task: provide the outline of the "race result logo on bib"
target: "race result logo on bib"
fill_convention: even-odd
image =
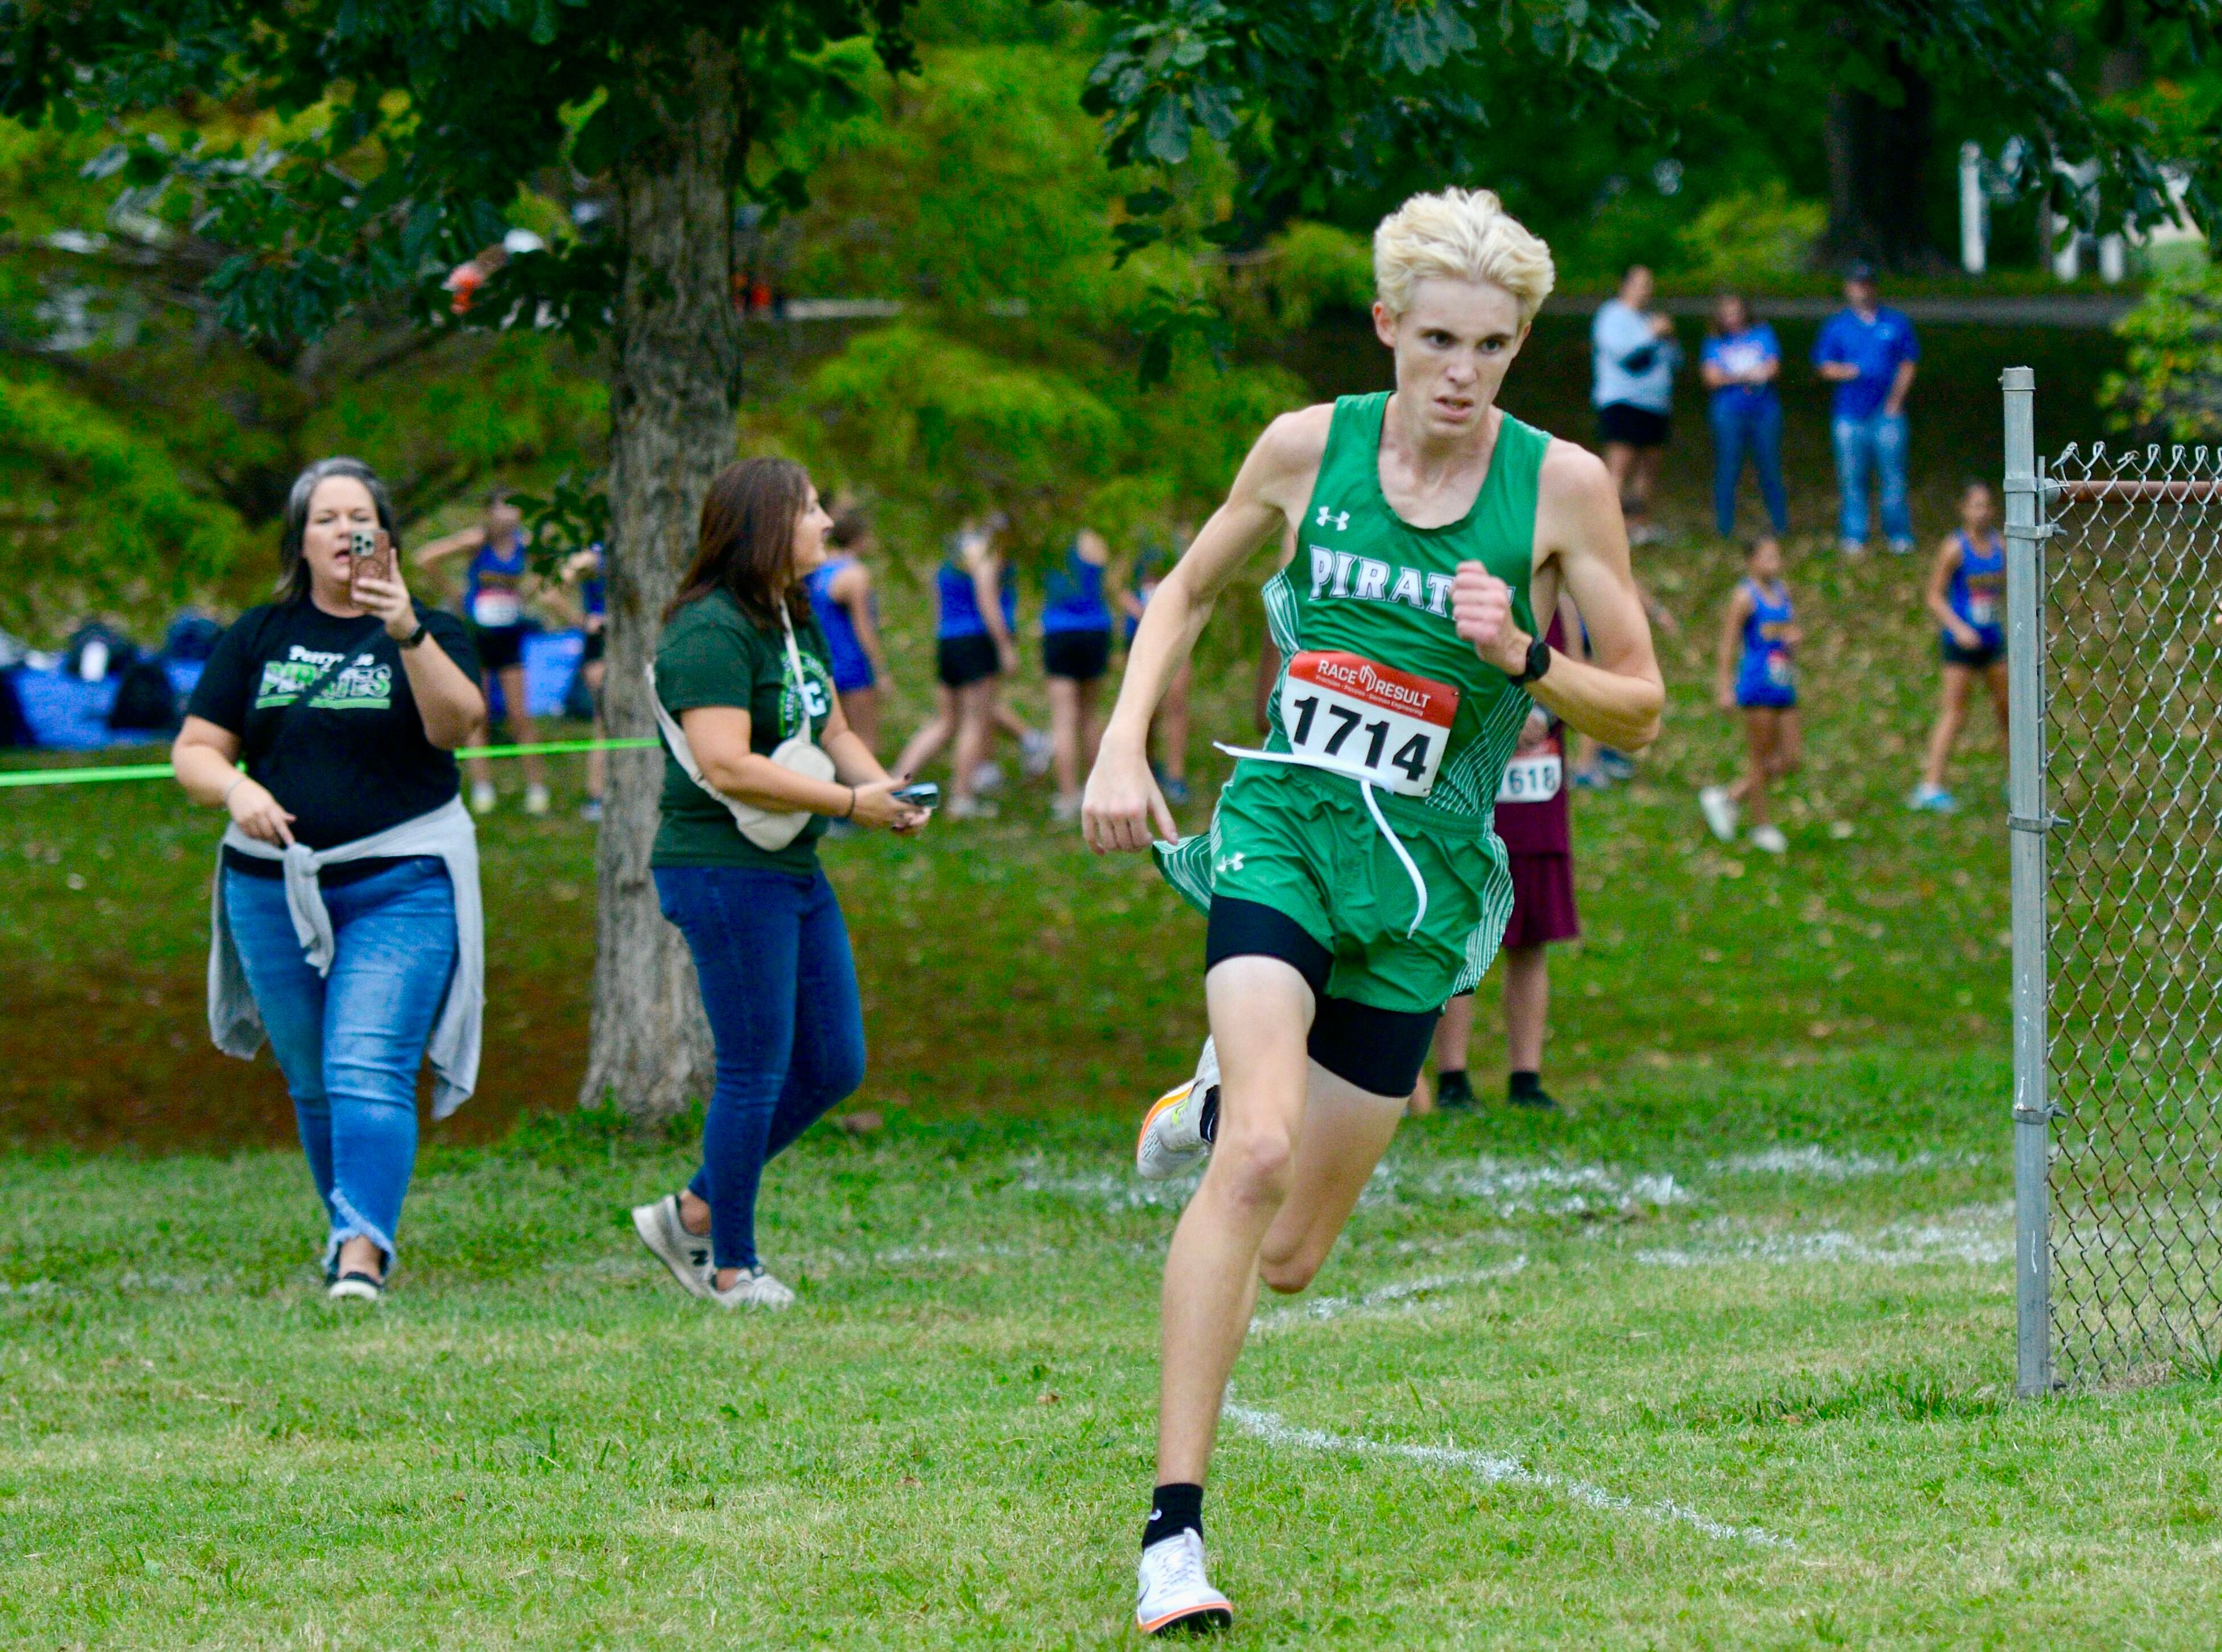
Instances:
[[[1280,693],[1281,722],[1292,751],[1312,763],[1406,795],[1424,796],[1433,788],[1460,699],[1457,688],[1390,668],[1350,653],[1306,651],[1296,654],[1288,666]]]

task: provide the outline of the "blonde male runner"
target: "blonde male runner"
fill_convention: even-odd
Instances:
[[[1231,1605],[1205,1574],[1201,1492],[1226,1387],[1263,1282],[1293,1293],[1315,1277],[1394,1133],[1446,1000],[1476,983],[1497,951],[1511,897],[1504,851],[1491,827],[1494,795],[1532,702],[1622,751],[1654,739],[1664,697],[1613,483],[1600,459],[1498,411],[1496,396],[1554,278],[1548,249],[1483,191],[1415,196],[1380,224],[1374,239],[1376,335],[1394,352],[1396,391],[1309,407],[1277,418],[1252,448],[1228,494],[1146,609],[1083,804],[1086,840],[1099,852],[1155,849],[1167,878],[1208,912],[1205,992],[1211,1032],[1196,1077],[1152,1108],[1137,1152],[1144,1176],[1167,1177],[1209,1157],[1171,1244],[1163,1285],[1158,1481],[1139,1569],[1137,1623],[1146,1632],[1231,1623]],[[1283,658],[1264,750],[1240,756],[1208,832],[1180,843],[1145,753],[1151,714],[1237,568],[1292,524],[1300,537],[1295,561],[1265,589],[1269,623]],[[1590,627],[1592,662],[1559,654],[1539,640],[1534,614],[1551,612],[1564,589]]]

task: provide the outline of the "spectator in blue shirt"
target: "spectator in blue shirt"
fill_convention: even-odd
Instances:
[[[1601,453],[1619,491],[1632,544],[1651,543],[1662,537],[1648,516],[1662,450],[1669,437],[1673,373],[1681,359],[1671,317],[1649,311],[1655,287],[1651,270],[1638,264],[1626,270],[1616,297],[1602,305],[1592,323],[1593,404],[1597,410]]]
[[[1879,482],[1883,532],[1892,554],[1911,555],[1916,546],[1908,497],[1908,436],[1905,405],[1918,359],[1918,346],[1911,323],[1903,313],[1880,305],[1873,267],[1855,264],[1847,273],[1844,288],[1848,308],[1827,319],[1817,339],[1813,357],[1822,377],[1835,385],[1832,437],[1840,489],[1839,546],[1849,556],[1864,551],[1868,531],[1867,491],[1870,472]]]
[[[1701,348],[1700,374],[1710,393],[1710,416],[1715,449],[1714,490],[1717,530],[1723,537],[1733,537],[1737,487],[1747,454],[1752,462],[1774,536],[1788,533],[1786,502],[1780,466],[1782,410],[1776,386],[1782,355],[1775,333],[1768,323],[1754,321],[1745,298],[1732,292],[1722,295],[1715,304],[1712,329]]]

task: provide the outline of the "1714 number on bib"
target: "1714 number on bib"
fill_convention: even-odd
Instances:
[[[1424,797],[1431,788],[1443,758],[1459,699],[1457,688],[1378,664],[1359,656],[1340,652],[1303,651],[1290,661],[1282,685],[1279,707],[1282,726],[1295,756],[1311,765],[1330,769],[1403,795]]]

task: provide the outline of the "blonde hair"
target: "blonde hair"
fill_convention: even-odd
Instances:
[[[1427,277],[1495,284],[1510,293],[1517,302],[1522,328],[1532,320],[1555,283],[1555,268],[1547,244],[1508,214],[1494,192],[1454,188],[1411,197],[1378,226],[1372,243],[1378,298],[1393,317],[1409,309],[1417,281]]]

